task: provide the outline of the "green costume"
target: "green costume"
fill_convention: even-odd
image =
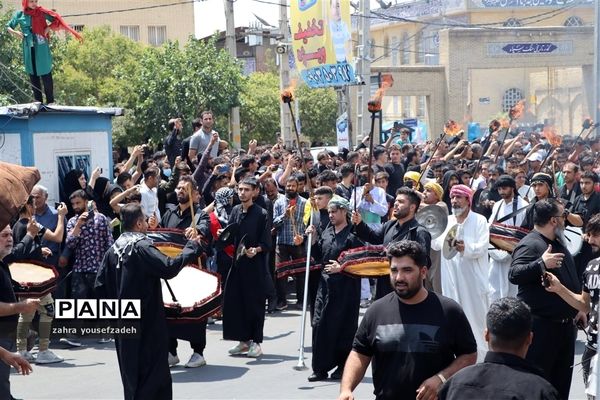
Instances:
[[[32,32],[32,26],[31,17],[22,11],[17,11],[7,25],[10,29],[14,29],[19,26],[24,36],[22,42],[23,56],[26,72],[30,75],[42,76],[51,73],[52,69],[52,58],[49,45],[48,40],[41,35],[37,35]],[[34,72],[32,57],[32,47],[34,51],[36,71]],[[46,20],[51,23],[55,20],[52,16],[46,15]]]

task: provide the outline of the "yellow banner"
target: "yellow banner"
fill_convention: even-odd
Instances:
[[[292,42],[296,67],[304,81],[311,87],[341,86],[356,83],[355,75],[353,70],[350,10],[350,0],[291,0],[291,24]]]

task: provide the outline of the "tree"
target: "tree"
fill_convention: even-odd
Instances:
[[[273,144],[276,140],[275,133],[280,130],[279,95],[279,78],[276,74],[268,72],[264,73],[258,72],[252,74],[245,79],[243,91],[240,96],[240,113],[242,144],[246,144],[251,139],[255,139],[261,143],[269,143]]]
[[[308,137],[313,141],[318,141],[335,144],[336,142],[336,135],[335,126],[337,114],[337,99],[336,94],[333,88],[322,88],[316,89],[310,88],[304,84],[300,84],[296,90],[296,97],[299,102],[301,129],[303,135]]]
[[[132,78],[137,75],[140,67],[139,61],[144,53],[144,47],[140,44],[129,39],[124,36],[111,32],[108,26],[83,31],[84,42],[80,43],[74,40],[68,40],[64,42],[62,51],[58,52],[61,58],[60,68],[55,68],[56,96],[60,104],[73,105],[100,106],[116,106],[130,108],[136,103],[137,97],[135,93]]]
[[[33,96],[27,75],[24,69],[21,41],[9,34],[5,27],[12,17],[14,13],[14,8],[6,7],[1,0],[0,1],[0,43],[3,43],[0,47],[0,105],[7,104],[24,103],[33,101]]]
[[[215,40],[202,41],[190,38],[182,49],[176,43],[168,43],[159,48],[147,48],[141,60],[141,68],[134,82],[134,89],[139,99],[133,109],[133,124],[128,131],[127,142],[130,143],[149,138],[159,141],[165,136],[168,119],[177,116],[192,118],[199,115],[201,111],[211,109],[216,116],[227,114],[230,107],[239,105],[239,96],[242,86],[241,67],[225,50],[215,48]],[[188,120],[187,125],[192,121]]]

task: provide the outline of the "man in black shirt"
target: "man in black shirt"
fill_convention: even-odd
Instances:
[[[415,216],[416,212],[419,208],[421,200],[416,191],[406,187],[402,187],[397,191],[393,212],[395,219],[388,221],[377,229],[373,229],[368,225],[362,221],[360,213],[354,211],[351,218],[357,236],[362,240],[372,244],[382,244],[386,246],[392,243],[407,239],[418,242],[425,250],[428,255],[431,248],[431,236],[429,232],[415,220]],[[387,277],[380,277],[377,280],[375,299],[379,299],[392,291],[392,287],[390,287]],[[425,265],[429,267],[429,262]]]
[[[441,385],[449,378],[462,368],[475,363],[477,346],[467,318],[459,305],[450,299],[426,290],[422,285],[427,273],[427,254],[419,243],[406,240],[391,244],[387,250],[390,267],[390,280],[395,291],[373,303],[367,311],[356,334],[351,352],[346,363],[342,380],[339,399],[351,399],[353,391],[363,377],[369,363],[373,360],[372,373],[376,399],[435,399]]]
[[[534,338],[527,354],[527,360],[544,370],[545,376],[559,392],[562,398],[568,398],[571,382],[576,332],[573,319],[578,311],[555,294],[547,292],[542,284],[542,275],[548,268],[570,290],[575,293],[581,293],[581,284],[577,274],[574,261],[563,242],[566,215],[562,204],[554,199],[537,201],[533,207],[533,216],[534,230],[521,240],[513,252],[509,278],[511,283],[518,285],[518,298],[526,303],[531,309],[533,317],[533,328]]]
[[[580,185],[582,193],[576,198],[570,210],[571,214],[567,220],[575,226],[585,226],[592,217],[600,212],[600,195],[594,191],[595,184],[598,183],[598,177],[594,172],[586,171],[580,178]],[[584,269],[593,257],[592,247],[588,243],[584,241],[580,251],[575,257],[575,263],[577,267],[579,276],[582,276]]]
[[[486,325],[485,338],[490,349],[487,353],[484,362],[462,369],[445,383],[438,394],[438,399],[443,400],[486,398],[499,400],[560,399],[559,395],[555,388],[541,376],[543,372],[524,359],[532,339],[532,319],[529,307],[519,300],[511,297],[504,297],[492,303],[486,317]]]
[[[591,316],[587,325],[587,342],[582,357],[583,377],[586,388],[586,393],[595,393],[595,387],[589,387],[589,377],[591,361],[597,351],[598,319],[598,308],[600,297],[600,258],[595,258],[589,262],[583,274],[583,286],[580,294],[574,293],[567,288],[560,282],[558,278],[551,274],[547,276],[549,286],[545,289],[550,292],[558,294],[562,299],[578,310]],[[600,215],[596,215],[589,220],[586,226],[586,239],[593,251],[596,255],[600,249]]]
[[[401,148],[397,145],[391,145],[389,151],[390,162],[387,166],[390,177],[389,182],[387,189],[387,193],[393,196],[395,196],[397,189],[403,185],[404,172],[405,173],[404,167],[401,162],[402,158]]]

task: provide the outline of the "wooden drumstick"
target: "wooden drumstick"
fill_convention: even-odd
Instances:
[[[191,223],[190,227],[194,230],[195,234],[198,235],[197,226],[196,228],[195,219],[195,213],[193,201],[192,196],[192,185],[188,183],[187,187],[188,195],[188,203],[190,208],[191,216]],[[198,261],[198,266],[202,268],[202,264],[201,257],[199,257],[197,261]]]

